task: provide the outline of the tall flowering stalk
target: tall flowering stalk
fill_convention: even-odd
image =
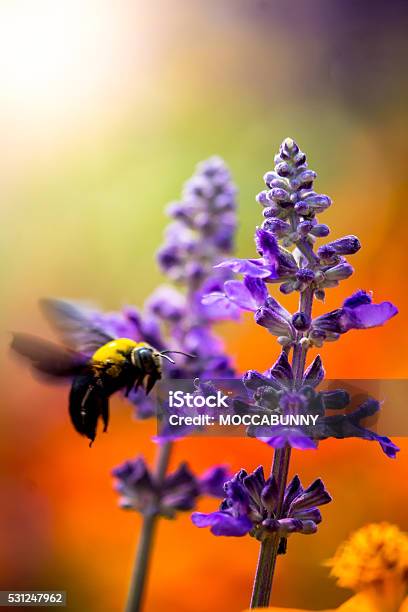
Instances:
[[[159,349],[169,348],[194,354],[194,359],[179,357],[176,364],[164,363],[166,378],[184,379],[232,377],[234,370],[220,340],[212,331],[213,324],[223,318],[233,316],[239,310],[232,304],[222,313],[202,303],[203,294],[213,291],[220,291],[231,274],[228,270],[214,268],[224,257],[232,252],[236,227],[236,190],[227,167],[220,158],[214,157],[198,165],[195,175],[186,184],[180,201],[169,205],[168,213],[172,220],[166,231],[164,244],[159,248],[157,255],[159,266],[172,283],[156,289],[146,302],[142,313],[130,306],[121,312],[108,314],[94,313],[94,322],[108,330],[114,335],[147,341]],[[143,525],[127,605],[128,612],[135,612],[141,608],[155,528],[159,517],[173,518],[177,512],[191,510],[201,494],[223,497],[222,485],[229,477],[223,466],[214,467],[202,477],[197,479],[183,463],[171,476],[167,473],[173,442],[184,433],[180,429],[163,431],[157,438],[158,452],[155,471],[150,471],[142,458],[126,462],[112,472],[121,498],[120,504],[124,508],[140,512],[143,516]],[[156,402],[139,389],[130,393],[128,398],[134,403],[137,418],[147,418],[156,414]]]
[[[211,468],[200,477],[194,474],[186,463],[181,463],[174,472],[168,475],[167,471],[171,448],[171,441],[160,445],[155,470],[150,470],[142,457],[138,457],[134,460],[127,461],[113,470],[112,474],[115,479],[115,487],[119,495],[119,504],[122,509],[140,513],[143,517],[143,523],[132,577],[130,585],[127,607],[128,612],[139,611],[142,607],[150,558],[152,549],[154,535],[159,518],[175,519],[179,512],[185,512],[193,509],[200,496],[207,495],[220,498],[223,494],[223,485],[228,476],[227,470],[222,466]]]
[[[330,437],[342,438],[352,436],[378,441],[387,456],[394,458],[398,449],[389,439],[363,427],[361,420],[379,411],[379,402],[370,398],[354,411],[326,416],[326,409],[342,411],[349,406],[350,398],[343,389],[327,392],[315,391],[326,375],[319,355],[305,371],[307,355],[310,349],[338,339],[351,329],[364,329],[381,325],[397,313],[396,307],[389,302],[374,304],[369,293],[360,290],[346,299],[341,307],[322,316],[312,318],[313,299],[324,300],[326,290],[336,286],[354,272],[344,256],[356,253],[360,248],[359,240],[352,235],[333,240],[315,249],[316,239],[328,236],[330,229],[315,218],[332,204],[330,198],[313,190],[316,174],[308,168],[305,155],[291,138],[286,138],[275,158],[275,169],[264,176],[266,187],[256,198],[263,208],[264,222],[256,229],[255,242],[259,257],[252,259],[229,259],[218,265],[218,269],[228,270],[243,276],[243,280],[227,280],[222,291],[214,291],[204,298],[204,303],[223,313],[233,306],[254,312],[255,321],[276,337],[283,350],[273,367],[263,374],[250,369],[243,377],[250,399],[235,400],[236,411],[258,411],[283,415],[315,414],[318,418],[314,428],[281,425],[265,428],[250,428],[249,434],[259,438],[275,449],[270,478],[265,479],[262,467],[249,475],[243,469],[225,485],[225,498],[218,511],[210,514],[193,513],[193,521],[198,527],[210,526],[214,535],[241,536],[249,533],[261,541],[251,603],[251,608],[268,606],[277,556],[286,551],[286,538],[293,532],[313,534],[322,518],[317,506],[328,503],[331,499],[320,479],[304,490],[297,476],[287,485],[289,467],[292,448],[306,449],[316,447],[318,441]],[[269,293],[268,288],[277,284],[283,296],[296,291],[299,295],[299,310],[292,315]]]

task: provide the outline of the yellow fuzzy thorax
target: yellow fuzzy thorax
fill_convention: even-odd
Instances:
[[[146,346],[148,345],[142,341],[138,343],[128,338],[118,338],[107,343],[99,348],[92,356],[92,361],[103,364],[110,363],[119,365],[125,362],[132,350]]]
[[[398,576],[403,580],[408,578],[408,535],[401,531],[397,526],[385,522],[377,524],[368,524],[354,533],[339,547],[334,556],[326,564],[331,567],[331,575],[337,578],[339,586],[349,588],[358,591],[385,580],[391,575]]]

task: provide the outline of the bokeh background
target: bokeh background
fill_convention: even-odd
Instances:
[[[357,274],[327,295],[327,309],[336,307],[344,297],[359,287],[374,290],[377,300],[390,299],[400,307],[400,315],[383,328],[351,334],[324,348],[324,361],[329,377],[404,378],[408,372],[406,353],[407,154],[406,1],[352,0],[205,0],[116,0],[0,0],[1,279],[0,568],[1,589],[67,589],[70,610],[111,612],[123,609],[140,521],[138,516],[118,510],[110,476],[111,467],[139,453],[152,460],[154,423],[136,423],[129,405],[119,398],[114,401],[110,434],[99,438],[92,449],[70,427],[66,412],[66,389],[44,386],[32,379],[28,371],[9,358],[9,330],[23,330],[51,337],[35,306],[42,295],[89,299],[110,310],[130,302],[139,305],[161,280],[154,258],[166,223],[164,205],[177,197],[197,161],[215,153],[225,158],[240,189],[238,255],[252,255],[252,233],[261,213],[254,200],[281,140],[290,134],[308,154],[311,167],[319,172],[318,189],[331,195],[336,203],[324,214],[336,237],[355,232],[364,246],[353,259]],[[386,519],[407,529],[406,502],[407,439],[398,439],[402,451],[396,461],[386,459],[376,444],[360,441],[325,441],[317,452],[295,453],[291,469],[307,481],[322,475],[336,500],[324,510],[324,522],[314,538],[293,537],[287,557],[280,559],[274,593],[275,604],[318,609],[336,605],[348,596],[334,585],[322,563],[350,531],[368,522]],[[174,522],[161,521],[150,577],[146,612],[239,611],[248,605],[258,546],[251,538],[219,539],[193,527],[187,514]],[[197,472],[218,461],[236,468],[270,464],[271,452],[265,445],[247,439],[197,439],[180,442],[172,460],[186,458]],[[274,361],[278,350],[271,337],[248,318],[240,324],[225,324],[219,328],[239,368],[265,368]],[[204,501],[201,508],[215,507],[213,501]]]

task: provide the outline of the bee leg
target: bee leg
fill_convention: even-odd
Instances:
[[[88,387],[80,404],[80,417],[83,425],[85,424],[85,420],[87,415],[86,405],[91,395],[94,390],[94,385],[90,384]]]
[[[159,377],[156,373],[152,373],[147,376],[146,383],[146,387],[145,391],[146,395],[147,396],[153,388],[157,381],[160,380],[160,375]]]
[[[281,538],[280,540],[277,554],[286,554],[287,546],[287,539],[285,538]]]
[[[100,401],[100,406],[102,421],[104,426],[103,428],[103,432],[107,432],[109,421],[109,399],[105,396],[101,396]]]
[[[137,391],[140,386],[144,386],[143,385],[144,376],[143,373],[140,373],[136,379],[134,386],[134,390]]]

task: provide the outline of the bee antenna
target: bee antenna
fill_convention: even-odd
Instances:
[[[159,355],[167,360],[173,364],[175,364],[175,362],[172,358],[165,354],[161,353],[159,353]]]
[[[166,358],[167,354],[180,354],[186,356],[190,358],[196,358],[197,356],[192,354],[181,351],[173,350],[165,350],[160,353],[160,354]]]

